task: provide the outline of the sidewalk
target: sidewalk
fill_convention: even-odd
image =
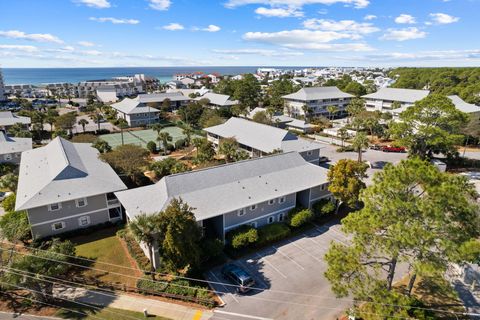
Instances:
[[[165,317],[174,320],[205,320],[210,319],[213,315],[213,311],[205,309],[181,305],[142,297],[123,294],[114,294],[109,292],[93,291],[81,288],[67,288],[58,286],[54,290],[55,295],[66,299],[70,299],[87,304],[133,311],[144,313],[145,308],[149,314]]]

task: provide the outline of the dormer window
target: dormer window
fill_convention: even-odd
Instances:
[[[61,209],[62,207],[61,203],[53,203],[54,204],[50,204],[48,207],[48,210],[51,211],[57,211]]]
[[[87,200],[86,198],[83,198],[75,200],[77,208],[78,207],[85,207],[88,203],[87,204]]]

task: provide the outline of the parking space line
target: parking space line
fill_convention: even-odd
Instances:
[[[228,288],[225,285],[221,284],[222,287],[226,290],[226,294],[231,296],[237,303],[239,303],[238,299],[231,293],[230,293]],[[210,274],[219,284],[223,282],[211,271],[209,271]],[[215,291],[217,291],[216,289]]]
[[[325,262],[319,259],[303,248],[295,243],[289,240],[288,240],[290,243],[299,249],[304,252],[309,256],[318,262],[323,263]]]
[[[248,315],[244,314],[235,313],[218,310],[215,310],[214,313],[217,313],[225,315],[229,315],[233,316],[246,318],[260,320],[273,320],[273,319],[261,317]]]
[[[306,269],[292,258],[280,251],[280,249],[274,246],[272,246],[276,251],[277,252],[281,254],[283,256],[290,260],[300,268],[303,270],[304,270]]]
[[[321,233],[326,234],[326,232],[331,230],[331,229],[324,226],[318,226],[317,224],[313,223],[312,223],[316,228],[317,230],[323,232]],[[334,239],[332,240],[338,241],[345,245],[349,245],[347,243],[342,240],[339,239],[334,237],[333,235],[329,235]],[[337,231],[333,229],[333,232],[331,233],[335,232],[339,234],[342,234]],[[341,236],[345,237],[344,235]]]
[[[283,277],[286,279],[287,279],[287,276],[284,274],[271,263],[266,257],[262,257],[260,254],[256,253],[255,253],[259,260],[262,260],[274,270],[278,273]]]

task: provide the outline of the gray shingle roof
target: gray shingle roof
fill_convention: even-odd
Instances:
[[[471,113],[480,112],[480,107],[473,104],[470,104],[461,99],[460,97],[456,95],[448,96],[448,98],[453,102],[457,109],[463,112],[467,113]]]
[[[13,153],[17,153],[25,151],[32,149],[32,139],[30,138],[25,138],[9,137],[2,131],[0,131],[0,155],[8,154]]]
[[[57,137],[46,146],[28,151],[23,152],[20,167],[15,210],[22,210],[75,199],[117,191],[126,189],[125,185],[109,165],[98,158],[98,151],[86,143],[72,143],[59,137]]]
[[[266,153],[270,153],[276,150],[291,151],[306,151],[305,147],[308,143],[309,150],[316,149],[320,149],[320,145],[316,143],[301,139],[286,130],[258,123],[244,119],[233,117],[223,124],[203,129],[206,131],[224,138],[235,138],[238,143],[248,146]]]
[[[173,198],[181,198],[193,208],[197,220],[203,220],[271,199],[317,186],[327,181],[327,169],[308,163],[297,152],[292,152],[248,160],[201,170],[166,176],[153,185],[115,193],[131,218],[141,213],[154,213],[165,209]]]
[[[144,113],[153,112],[151,113],[161,112],[157,109],[152,107],[149,107],[135,99],[126,98],[121,101],[117,103],[112,104],[111,107],[121,112],[122,113],[129,114]]]
[[[31,119],[29,117],[25,117],[16,115],[9,111],[3,111],[5,112],[0,112],[0,126],[11,126],[17,123],[25,124],[27,125],[31,123]]]
[[[283,96],[282,98],[287,99],[306,101],[317,100],[332,99],[347,98],[351,98],[355,96],[351,95],[342,91],[336,87],[310,87],[308,88],[303,88],[296,92],[288,95]]]
[[[380,88],[377,92],[369,94],[362,96],[362,98],[371,99],[383,100],[396,101],[407,103],[414,103],[417,101],[421,100],[429,95],[430,91],[428,90],[405,89],[397,88]]]
[[[194,99],[198,101],[202,99],[207,99],[210,101],[210,105],[211,104],[219,106],[231,106],[239,104],[238,100],[230,100],[230,96],[228,95],[219,94],[211,92],[207,92],[202,96]]]
[[[163,93],[143,94],[139,94],[135,99],[142,103],[146,103],[151,102],[160,103],[164,101],[165,99],[169,99],[171,101],[188,101],[192,99],[190,98],[185,96],[180,92],[171,92],[167,93]]]

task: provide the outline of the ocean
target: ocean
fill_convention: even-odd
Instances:
[[[71,83],[76,83],[82,81],[108,79],[119,76],[125,76],[137,74],[145,74],[145,75],[158,78],[162,82],[167,82],[171,80],[173,75],[177,73],[189,73],[199,71],[207,73],[211,73],[216,72],[222,75],[233,75],[247,73],[254,73],[260,67],[252,66],[212,67],[127,67],[105,68],[2,68],[3,75],[5,84],[9,85],[14,84],[29,84],[38,85],[46,83],[60,83],[64,82]],[[274,67],[281,69],[291,69],[296,67]]]

